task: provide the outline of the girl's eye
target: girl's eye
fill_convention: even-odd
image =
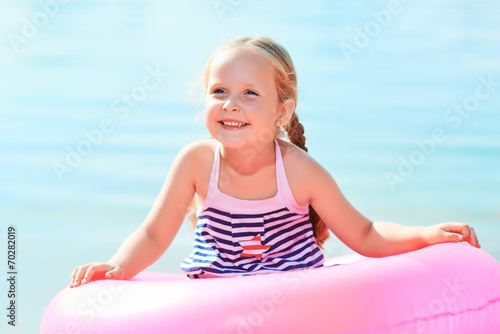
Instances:
[[[219,89],[215,89],[213,92],[213,94],[221,94],[225,92],[223,89],[217,88]]]
[[[258,96],[258,94],[254,91],[250,90],[246,92],[248,95],[254,95]]]

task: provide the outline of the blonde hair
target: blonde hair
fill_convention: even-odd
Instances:
[[[225,44],[214,52],[212,56],[207,62],[205,68],[205,90],[208,84],[208,75],[211,63],[216,54],[221,51],[236,48],[242,48],[252,51],[270,64],[274,68],[279,100],[282,102],[291,98],[297,106],[297,79],[295,69],[291,57],[285,48],[271,39],[266,37],[250,37],[244,36],[233,40]],[[304,128],[294,110],[289,122],[283,125],[283,127],[287,134],[289,141],[305,151],[307,151],[305,144]],[[320,248],[329,237],[328,228],[309,204],[309,213],[315,239]],[[197,221],[195,210],[194,199],[188,213],[188,217],[195,225]]]

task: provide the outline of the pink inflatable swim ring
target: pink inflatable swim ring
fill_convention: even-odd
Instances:
[[[41,323],[41,334],[180,333],[346,333],[378,333],[411,334],[422,333],[443,334],[500,333],[500,264],[485,252],[465,244],[438,244],[416,251],[384,258],[367,258],[354,254],[328,260],[326,266],[316,269],[230,278],[187,280],[183,275],[144,272],[127,281],[104,280],[91,282],[75,289],[65,288],[48,305]]]

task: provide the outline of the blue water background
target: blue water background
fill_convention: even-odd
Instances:
[[[68,283],[71,270],[79,264],[109,259],[129,234],[142,222],[156,197],[176,153],[187,143],[209,137],[201,120],[194,122],[203,107],[191,108],[185,94],[216,47],[239,35],[264,35],[275,39],[288,49],[296,65],[299,81],[298,113],[304,125],[310,154],[331,172],[352,204],[372,220],[387,220],[409,225],[429,225],[453,219],[474,225],[484,250],[500,261],[500,84],[500,4],[496,1],[401,1],[388,18],[390,2],[382,1],[163,1],[67,1],[56,6],[54,1],[3,1],[0,5],[0,213],[1,277],[5,276],[7,226],[14,225],[17,231],[18,327],[9,327],[2,312],[1,333],[37,333],[44,307]],[[179,272],[179,263],[190,251],[191,235],[186,222],[167,253],[149,270]],[[87,154],[62,174],[54,169],[66,163],[71,151],[80,149]],[[347,253],[348,249],[334,238],[325,248],[328,256]],[[160,72],[157,87],[145,91],[140,89],[150,72]],[[88,147],[86,133],[93,133],[104,123],[110,130]],[[8,304],[6,280],[0,279],[0,305]],[[467,103],[470,111],[460,115],[449,110]],[[141,97],[127,105],[121,96],[134,94]],[[391,188],[388,175],[401,177]],[[496,83],[488,89],[481,82],[489,79]]]

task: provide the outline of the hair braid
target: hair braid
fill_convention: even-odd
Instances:
[[[287,135],[291,143],[297,146],[307,152],[308,150],[305,144],[304,127],[299,121],[298,115],[294,112],[289,122],[284,125],[284,129],[287,133]],[[313,231],[314,236],[319,247],[321,248],[325,241],[329,239],[330,236],[326,225],[312,207],[313,206],[309,205],[309,215],[310,221],[312,225]]]
[[[289,140],[294,144],[300,148],[307,152],[308,151],[305,145],[305,141],[306,139],[304,135],[305,131],[303,125],[299,121],[298,116],[294,111],[289,122],[284,125],[284,129],[287,133]]]

